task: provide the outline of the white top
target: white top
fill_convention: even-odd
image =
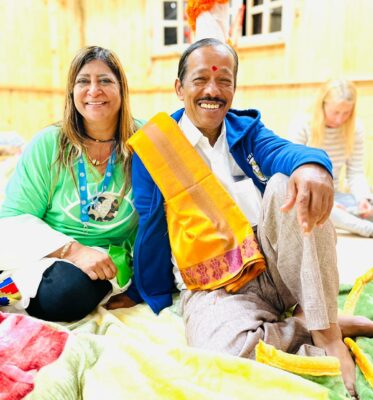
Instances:
[[[27,308],[31,298],[35,297],[44,272],[48,268],[59,259],[44,256],[67,244],[72,238],[51,228],[49,225],[42,220],[29,214],[25,214],[12,217],[0,218],[0,232],[6,233],[1,236],[2,245],[0,253],[0,269],[5,270],[0,275],[0,281],[6,277],[11,276],[23,298],[13,306],[4,307],[3,311],[13,312],[15,310],[19,311]],[[122,292],[128,288],[131,280],[125,286],[120,288],[115,277],[109,281],[112,285],[113,289],[99,304],[105,304],[111,296]],[[105,249],[98,247],[92,247],[95,249],[106,253]],[[22,243],[22,247],[15,248],[14,243]],[[62,261],[70,263],[67,259]]]
[[[363,158],[364,156],[364,134],[361,122],[357,122],[354,147],[350,156],[347,158],[344,152],[344,139],[340,128],[325,128],[325,136],[322,148],[328,153],[333,165],[334,188],[338,192],[339,180],[342,168],[346,166],[346,177],[348,188],[358,202],[363,199],[372,198],[369,186],[364,174]],[[309,145],[311,137],[310,122],[310,117],[306,116],[302,116],[293,122],[289,129],[289,140],[300,144]]]
[[[208,140],[193,124],[185,112],[179,122],[179,126],[189,141],[203,159],[237,204],[250,222],[252,226],[256,226],[258,222],[262,199],[260,191],[253,182],[252,179],[248,178],[236,162],[230,152],[226,138],[226,129],[224,121],[219,138],[212,147]],[[174,255],[172,254],[173,271],[176,284],[179,290],[186,288],[176,263]]]

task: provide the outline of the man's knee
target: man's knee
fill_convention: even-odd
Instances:
[[[264,202],[266,198],[271,197],[269,198],[275,197],[278,202],[283,203],[284,203],[286,199],[289,177],[283,174],[279,173],[277,173],[270,178],[266,186],[266,188],[264,194]]]

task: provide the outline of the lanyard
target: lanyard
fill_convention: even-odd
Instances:
[[[83,223],[87,223],[89,220],[88,210],[92,205],[94,207],[98,200],[99,195],[106,191],[110,183],[112,176],[113,167],[115,162],[116,156],[116,149],[114,148],[111,154],[106,168],[104,178],[98,186],[97,194],[88,202],[88,189],[86,171],[84,163],[83,156],[81,155],[78,162],[78,176],[79,182],[80,204],[80,218]]]

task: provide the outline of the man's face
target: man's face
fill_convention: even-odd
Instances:
[[[220,133],[221,124],[226,114],[231,106],[235,90],[234,79],[234,59],[231,53],[225,47],[221,46],[216,47],[211,46],[198,48],[190,54],[187,60],[186,73],[184,78],[183,85],[178,78],[175,83],[175,89],[178,96],[184,103],[186,113],[195,126],[207,137],[217,137]]]

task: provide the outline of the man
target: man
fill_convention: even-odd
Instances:
[[[202,39],[189,47],[181,57],[175,87],[179,99],[184,102],[185,108],[172,115],[178,127],[157,118],[128,141],[135,152],[133,160],[133,188],[136,207],[140,217],[138,234],[135,245],[134,270],[138,293],[133,287],[127,294],[135,300],[145,300],[156,313],[171,304],[174,281],[181,292],[181,305],[188,343],[193,346],[207,348],[245,357],[254,357],[254,348],[260,339],[284,351],[296,353],[306,347],[313,355],[322,349],[324,354],[337,356],[341,362],[343,375],[347,388],[354,394],[354,364],[342,339],[341,329],[337,321],[338,274],[336,265],[335,232],[328,218],[333,202],[333,189],[330,160],[324,151],[293,144],[275,135],[264,127],[256,110],[239,111],[230,109],[235,91],[238,60],[234,49],[214,39]],[[241,243],[239,258],[251,259],[237,272],[221,271],[219,263],[235,263],[237,243]],[[365,321],[359,332],[351,319],[344,319],[342,328],[350,334],[372,334],[372,323]],[[297,316],[281,320],[282,314],[297,304]],[[213,253],[223,240],[228,249],[222,258]],[[246,230],[248,240],[242,240],[242,218],[254,228]],[[193,161],[178,167],[189,155]],[[232,237],[241,239],[224,241],[233,229]],[[267,266],[263,273],[263,253]],[[213,177],[202,172],[206,167]],[[254,245],[257,239],[262,252]],[[188,188],[181,190],[180,181]],[[210,192],[215,193],[206,204]],[[248,242],[251,253],[246,255]],[[192,179],[201,173],[202,179]],[[214,209],[224,203],[217,213]],[[180,141],[181,151],[172,149],[178,147]]]

